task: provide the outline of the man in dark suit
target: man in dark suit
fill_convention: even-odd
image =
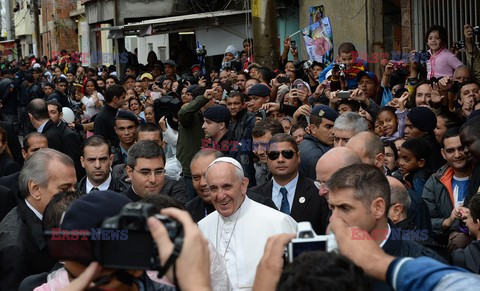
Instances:
[[[62,135],[64,144],[64,153],[71,157],[75,164],[75,168],[77,176],[77,180],[79,180],[85,175],[85,171],[80,162],[81,151],[82,137],[75,130],[70,128],[66,122],[63,119],[62,105],[56,101],[47,101],[47,105],[49,117],[56,125]]]
[[[131,182],[131,186],[126,190],[121,193],[126,196],[134,202],[138,201],[150,195],[157,194],[163,194],[173,198],[183,205],[186,203],[186,194],[184,182],[171,180],[165,177],[165,155],[161,147],[157,142],[149,140],[142,140],[131,146],[128,152],[128,158],[126,168],[127,174]]]
[[[82,146],[82,155],[80,158],[81,164],[87,174],[81,179],[77,185],[77,190],[83,194],[87,194],[93,191],[101,191],[110,190],[118,192],[121,192],[121,188],[111,174],[111,168],[113,160],[113,155],[111,151],[111,146],[109,142],[105,137],[98,135],[94,135],[85,140]]]
[[[30,275],[49,271],[55,263],[46,253],[42,222],[45,207],[53,196],[60,191],[74,190],[76,182],[75,170],[72,160],[66,155],[51,149],[42,149],[30,158],[23,167],[19,178],[22,197],[17,207],[13,208],[0,223],[0,290],[18,290],[18,286],[24,278]]]
[[[31,122],[34,127],[39,133],[43,133],[47,138],[49,147],[50,148],[63,152],[65,151],[62,134],[53,121],[49,119],[48,109],[46,101],[38,98],[33,100],[28,104],[27,109],[28,114]]]
[[[192,175],[193,187],[197,195],[197,196],[186,204],[186,209],[191,215],[194,221],[197,222],[216,210],[212,204],[209,190],[206,181],[205,174],[209,165],[216,159],[223,156],[222,152],[215,150],[201,150],[195,154],[190,164],[190,168]],[[276,209],[276,206],[270,198],[260,195],[249,190],[246,195],[252,200],[270,207]]]
[[[252,191],[265,196],[271,198],[275,204],[277,209],[291,216],[298,222],[305,221],[309,221],[317,234],[324,235],[328,224],[328,217],[329,211],[326,199],[320,196],[313,180],[299,174],[300,155],[297,144],[294,138],[284,133],[280,133],[273,136],[270,140],[267,155],[267,165],[274,178],[262,185],[252,188]]]
[[[115,131],[115,118],[117,114],[118,109],[122,107],[125,99],[125,89],[120,85],[110,85],[106,91],[105,96],[105,104],[101,110],[96,116],[94,123],[94,133],[97,135],[101,135],[107,138],[114,147],[119,147],[119,139]]]

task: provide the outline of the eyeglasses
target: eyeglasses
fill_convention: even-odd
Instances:
[[[153,173],[155,177],[157,177],[161,176],[165,173],[165,169],[161,169],[151,170],[146,169],[136,170],[134,167],[133,170],[137,172],[141,175],[145,177],[149,177]]]
[[[284,150],[280,152],[278,151],[272,151],[267,153],[267,157],[271,160],[275,160],[279,158],[280,154],[286,159],[292,159],[294,155],[296,152],[292,150]]]
[[[314,181],[314,184],[317,189],[322,190],[322,189],[328,191],[328,186],[327,188],[326,182]]]

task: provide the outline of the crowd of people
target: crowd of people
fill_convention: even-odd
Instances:
[[[0,141],[0,290],[345,290],[424,290],[473,289],[480,281],[480,169],[480,54],[472,25],[464,26],[465,49],[448,49],[447,30],[435,24],[426,31],[426,52],[412,51],[407,59],[382,61],[382,76],[375,75],[350,41],[342,43],[330,65],[298,59],[298,48],[286,37],[278,68],[269,68],[255,62],[252,39],[244,39],[242,51],[228,45],[221,64],[205,68],[203,63],[181,68],[173,58],[162,62],[150,51],[147,65],[136,64],[131,54],[124,72],[117,72],[117,67],[83,67],[65,52],[51,61],[31,59],[2,63],[0,87],[1,108]],[[139,267],[126,259],[147,253],[149,245],[133,245],[137,236],[129,227],[126,254],[118,253],[118,261],[102,264],[101,255],[93,250],[95,231],[106,220],[145,203],[154,205],[157,212],[172,218],[183,226],[179,234],[156,218],[141,219],[139,229],[149,230],[158,249],[159,268]],[[302,238],[298,223],[306,222],[317,235],[335,234],[338,252],[325,252],[310,248],[307,253],[296,253],[292,263],[284,263],[284,250],[293,238]],[[86,231],[90,247],[79,249],[78,231]],[[59,245],[52,233],[64,233]],[[464,52],[467,56],[465,65],[459,58]],[[108,241],[115,237],[101,237]]]

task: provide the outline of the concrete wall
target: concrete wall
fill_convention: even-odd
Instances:
[[[201,45],[205,45],[207,52],[207,56],[219,55],[223,55],[225,53],[225,49],[230,45],[234,45],[238,51],[243,51],[243,41],[246,37],[245,24],[237,24],[233,25],[223,26],[220,28],[200,29],[195,31],[196,35],[196,40],[200,41]]]
[[[149,43],[151,43],[154,51],[162,62],[166,60],[161,58],[159,54],[158,48],[166,48],[166,53],[167,59],[169,55],[168,44],[168,34],[160,34],[158,35],[149,36],[143,37],[137,37],[138,56],[137,54],[139,63],[147,64],[147,58],[149,51]]]
[[[367,0],[327,0],[319,1],[305,0],[300,2],[299,18],[301,27],[306,27],[309,23],[309,7],[323,5],[325,16],[330,18],[333,34],[335,55],[337,55],[337,47],[343,42],[351,42],[356,46],[357,50],[365,52],[367,51],[367,17],[366,4]]]

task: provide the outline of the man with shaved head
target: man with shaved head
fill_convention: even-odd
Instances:
[[[361,158],[362,162],[376,167],[386,174],[390,174],[388,169],[384,165],[385,154],[384,145],[380,138],[376,134],[372,132],[360,132],[352,137],[347,143],[346,146],[352,150]]]
[[[335,147],[330,150],[323,155],[318,161],[316,165],[316,178],[315,185],[319,190],[319,195],[328,198],[328,189],[326,186],[326,182],[335,172],[344,167],[354,164],[359,164],[363,162],[358,155],[353,151],[346,147]]]

